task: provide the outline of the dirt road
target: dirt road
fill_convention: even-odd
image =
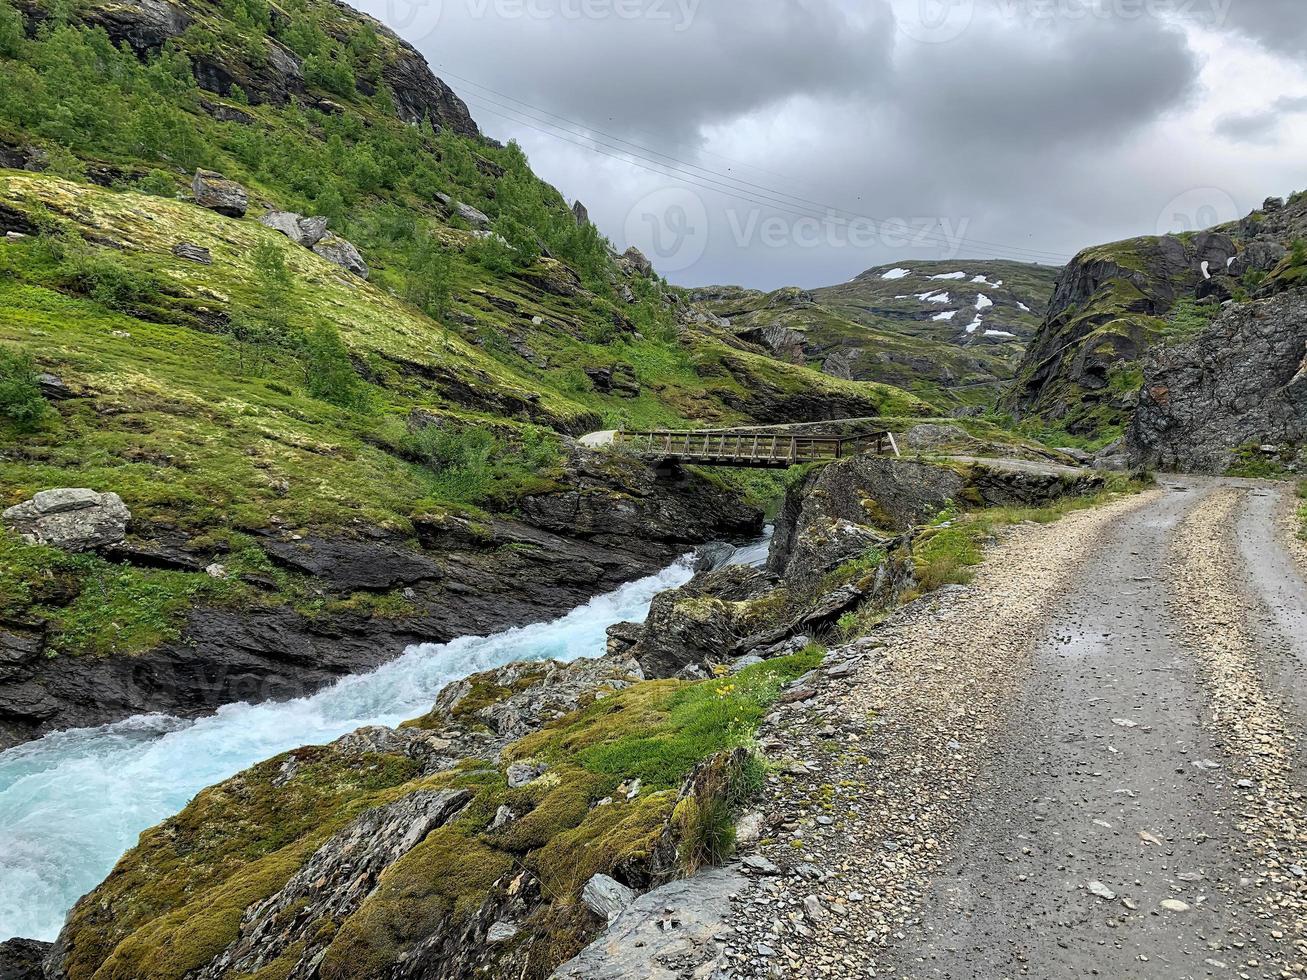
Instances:
[[[1292,486],[1170,478],[1158,490],[1044,527],[1022,529],[996,551],[972,587],[914,607],[847,654],[856,669],[816,698],[775,717],[763,747],[792,761],[772,782],[760,855],[775,865],[738,902],[728,956],[735,976],[972,978],[1303,977],[1307,953],[1307,756],[1300,736],[1307,721],[1307,584],[1288,547]]]

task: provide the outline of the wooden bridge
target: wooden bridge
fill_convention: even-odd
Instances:
[[[832,461],[866,453],[884,453],[887,448],[898,454],[898,447],[891,432],[885,431],[864,432],[849,436],[808,431],[784,432],[773,429],[731,429],[727,430],[658,430],[599,433],[587,438],[590,445],[609,444],[651,460],[727,467],[786,468],[797,464]]]

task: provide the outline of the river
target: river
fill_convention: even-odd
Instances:
[[[54,940],[73,902],[99,883],[144,830],[179,812],[196,793],[274,755],[304,745],[326,743],[363,726],[393,725],[426,712],[442,687],[467,675],[515,661],[570,660],[604,655],[607,627],[621,621],[643,621],[655,594],[685,583],[692,575],[684,559],[659,573],[595,598],[553,622],[513,629],[488,637],[463,637],[447,643],[418,645],[372,673],[347,678],[316,694],[291,702],[229,705],[204,718],[189,721],[163,715],[138,716],[111,725],[56,733],[0,754],[0,936]],[[766,558],[767,539],[737,550],[731,562],[755,564]]]

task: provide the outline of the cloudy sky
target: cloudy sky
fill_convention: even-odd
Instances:
[[[620,247],[636,243],[675,282],[690,285],[729,282],[764,288],[834,284],[876,264],[938,258],[998,257],[1058,263],[1089,244],[1208,225],[1243,215],[1269,197],[1307,187],[1307,3],[1303,0],[362,0],[358,4],[415,44],[467,104],[487,135],[521,142],[538,173],[586,205],[601,230]]]

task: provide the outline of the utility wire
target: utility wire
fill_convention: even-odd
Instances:
[[[677,176],[699,188],[720,191],[755,205],[776,207],[793,215],[810,219],[813,215],[801,206],[807,205],[824,210],[826,219],[834,216],[846,221],[867,221],[878,227],[885,225],[882,221],[706,168],[576,122],[479,84],[456,73],[446,71],[448,75],[508,100],[512,106],[480,94],[464,94],[484,110],[535,131],[612,158],[634,163],[631,157],[665,168],[669,172],[651,170],[661,176]],[[971,244],[985,246],[1013,260],[1065,262],[1067,257],[1058,253],[969,238]],[[933,244],[942,246],[952,244],[933,232],[925,237]],[[531,114],[538,113],[561,120],[573,129]],[[651,159],[645,152],[664,159]],[[578,138],[595,145],[578,142]]]

